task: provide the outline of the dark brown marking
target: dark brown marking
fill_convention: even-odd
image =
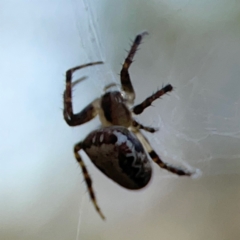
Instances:
[[[131,123],[131,113],[129,109],[126,105],[124,100],[120,92],[116,91],[111,91],[113,92],[108,92],[103,95],[101,101],[101,107],[104,113],[105,119],[113,125],[118,125],[128,127]]]
[[[127,141],[131,142],[133,148],[129,149],[127,142],[122,143],[122,144],[119,148],[119,155],[118,159],[119,161],[119,165],[124,173],[136,183],[139,187],[140,188],[144,187],[150,181],[151,175],[151,167],[147,169],[145,164],[149,161],[146,155],[143,147],[141,143],[131,132],[124,128],[120,127],[119,127],[117,131],[121,133],[127,137]],[[138,157],[138,152],[146,157],[142,161],[142,159]],[[132,156],[126,155],[130,153],[134,154]]]
[[[111,123],[112,121],[112,98],[113,92],[109,92],[107,93],[102,96],[101,104],[102,110],[103,108],[104,115],[107,121]]]
[[[145,162],[138,158],[136,161],[133,156],[128,156],[127,158],[126,154],[121,152],[119,155],[119,166],[125,174],[137,184],[139,188],[142,188],[147,185],[151,178],[151,168],[147,169],[145,168],[144,164]],[[134,161],[136,163],[133,165]]]

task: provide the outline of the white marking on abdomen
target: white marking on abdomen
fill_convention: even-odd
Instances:
[[[113,133],[117,138],[116,146],[117,145],[121,145],[123,143],[127,143],[127,137],[123,134],[122,133],[117,131],[113,131]]]
[[[104,134],[101,134],[100,137],[99,141],[102,142],[103,142],[104,136]]]

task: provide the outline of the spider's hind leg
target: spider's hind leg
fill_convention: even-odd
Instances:
[[[122,90],[126,93],[126,97],[129,103],[132,104],[133,104],[135,98],[135,94],[134,89],[132,85],[128,70],[130,66],[133,61],[133,58],[138,48],[138,47],[141,43],[143,37],[148,34],[147,32],[143,32],[143,33],[137,35],[133,43],[126,59],[125,60],[120,73],[121,79]]]
[[[77,160],[81,167],[88,190],[91,200],[93,203],[97,212],[98,212],[102,219],[106,219],[105,218],[98,205],[97,202],[94,191],[92,187],[92,181],[90,177],[86,167],[79,153],[78,153],[82,148],[82,142],[78,142],[74,147],[74,152],[76,160]]]
[[[149,155],[156,164],[160,166],[160,167],[165,169],[171,172],[180,176],[191,176],[193,173],[184,169],[180,168],[181,167],[176,167],[167,163],[163,162],[157,154],[153,149],[148,141],[143,134],[139,131],[138,131],[134,133],[136,134],[136,135],[141,142],[145,148]]]

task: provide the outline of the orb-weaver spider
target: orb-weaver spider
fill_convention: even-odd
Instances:
[[[106,86],[104,95],[96,99],[78,113],[73,113],[72,100],[72,76],[75,71],[85,67],[104,63],[102,61],[94,62],[78,66],[67,70],[66,75],[66,88],[64,92],[64,108],[63,112],[64,118],[68,125],[73,126],[77,126],[89,121],[98,115],[102,125],[99,129],[92,131],[85,139],[74,146],[74,151],[75,157],[81,167],[83,173],[90,197],[97,211],[104,220],[104,217],[97,203],[92,185],[92,181],[89,175],[86,167],[79,153],[82,148],[98,169],[107,176],[117,183],[126,188],[131,189],[140,189],[147,185],[151,177],[152,171],[148,155],[157,164],[162,168],[180,176],[191,176],[192,173],[164,162],[161,159],[153,149],[149,142],[139,129],[154,133],[157,129],[144,126],[135,120],[132,115],[135,114],[141,114],[152,102],[173,89],[170,84],[165,86],[139,104],[131,108],[129,107],[134,103],[135,93],[130,78],[128,70],[132,62],[137,49],[141,42],[143,37],[147,32],[137,35],[125,60],[120,74],[121,82],[121,91],[107,91],[113,84]]]

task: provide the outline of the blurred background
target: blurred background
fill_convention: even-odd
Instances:
[[[1,134],[0,163],[0,240],[55,240],[75,239],[80,240],[104,239],[200,240],[204,239],[219,240],[237,240],[240,236],[240,70],[240,2],[235,0],[147,1],[74,0],[30,1],[1,0],[0,29],[0,70],[1,74],[0,87],[1,116],[0,123]],[[71,128],[67,126],[62,117],[62,94],[64,90],[65,71],[74,66],[92,61],[104,60],[105,64],[85,69],[74,75],[76,79],[83,76],[89,77],[74,89],[74,111],[80,110],[91,101],[102,94],[103,87],[110,82],[118,82],[122,63],[136,34],[146,29],[150,34],[146,36],[131,67],[130,72],[137,96],[136,103],[140,102],[164,84],[170,83],[176,88],[170,94],[157,101],[137,119],[146,125],[160,127],[156,134],[146,134],[158,154],[166,161],[194,170],[198,169],[203,173],[197,178],[179,178],[152,164],[154,172],[152,180],[147,187],[139,191],[131,191],[124,189],[102,175],[92,164],[85,154],[81,153],[91,175],[99,204],[107,219],[104,223],[95,211],[89,198],[80,168],[74,158],[72,150],[75,143],[81,140],[92,130],[99,126],[99,120],[96,119],[79,127]]]

